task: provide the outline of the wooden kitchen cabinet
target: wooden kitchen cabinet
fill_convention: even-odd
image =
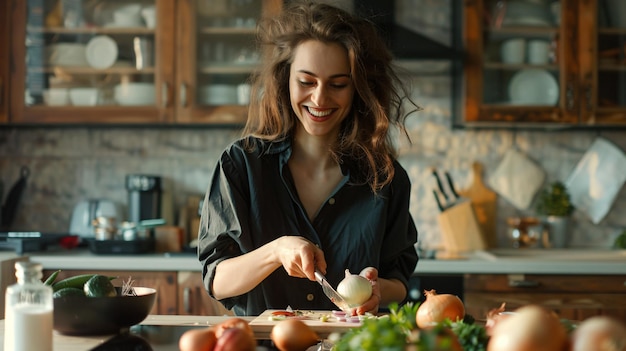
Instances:
[[[0,45],[6,39],[10,48],[10,60],[0,59],[0,98],[4,90],[8,91],[7,117],[0,112],[0,123],[19,124],[63,124],[67,125],[104,124],[244,124],[247,117],[246,82],[259,60],[254,45],[255,26],[260,16],[279,11],[282,0],[265,0],[246,2],[234,2],[219,0],[102,0],[98,1],[76,0],[3,0],[9,8],[11,35],[0,33]],[[127,13],[118,16],[119,9],[138,8],[151,7],[156,9],[156,24],[153,28],[143,16],[128,22]],[[80,88],[97,89],[97,99],[79,98],[72,102],[70,94]],[[141,89],[147,92],[133,93],[129,103],[118,96],[128,89]],[[117,53],[115,63],[105,60],[116,47]],[[112,39],[115,45],[111,46],[103,37]]]
[[[498,0],[464,0],[464,37],[466,53],[464,68],[464,114],[454,123],[464,127],[567,128],[603,128],[626,127],[626,23],[619,22],[616,9],[611,8],[618,1],[602,0],[568,0],[536,2],[521,0],[502,1]],[[502,51],[514,52],[505,46],[515,47],[514,40],[523,42],[522,53],[514,56],[520,60],[508,60]],[[536,54],[547,48],[547,55]],[[539,13],[535,10],[543,6],[543,12]]]
[[[220,303],[208,295],[204,288],[200,272],[194,271],[188,271],[184,272],[178,272],[178,314],[183,315],[204,315],[211,316],[234,315],[232,311],[228,310]]]
[[[155,303],[150,313],[155,314],[172,315],[177,314],[177,272],[172,272],[164,271],[160,272],[156,271],[106,271],[66,270],[61,270],[57,278],[57,281],[73,276],[81,274],[98,274],[119,277],[112,281],[115,286],[122,286],[123,282],[128,282],[130,277],[133,286],[140,287],[150,287],[157,290],[157,295]],[[44,278],[49,276],[54,270],[44,270],[43,274]]]
[[[557,275],[483,274],[465,274],[464,279],[464,301],[467,313],[478,319],[484,319],[490,310],[498,307],[505,301],[506,310],[510,311],[524,305],[537,304],[544,306],[558,313],[560,317],[579,321],[595,315],[608,315],[626,321],[626,275]]]

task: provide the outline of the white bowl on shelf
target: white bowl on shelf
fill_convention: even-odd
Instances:
[[[114,96],[115,100],[119,105],[128,106],[145,106],[154,105],[156,102],[155,87],[153,83],[134,82],[120,83],[114,87]]]
[[[211,105],[222,105],[237,104],[238,102],[237,86],[233,85],[225,84],[210,84],[200,88],[199,97],[200,102],[204,104]]]
[[[91,87],[77,87],[69,89],[69,97],[72,105],[77,106],[94,106],[98,105],[100,92],[99,89]]]
[[[89,65],[86,58],[86,45],[78,43],[55,43],[57,44],[52,44],[46,47],[46,53],[47,63],[52,66],[62,66],[66,67],[70,66],[75,67],[88,67]]]
[[[517,72],[510,80],[508,90],[511,103],[518,105],[528,105],[553,106],[558,102],[559,96],[559,86],[554,76],[548,71],[540,69],[525,69]]]
[[[63,106],[68,105],[70,101],[69,97],[69,93],[67,88],[49,88],[43,92],[44,104],[48,106]]]

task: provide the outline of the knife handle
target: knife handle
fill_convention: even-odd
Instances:
[[[455,197],[456,198],[458,199],[459,197],[458,192],[457,192],[452,179],[451,176],[447,170],[445,173],[445,174],[450,190]]]
[[[439,175],[436,169],[434,168],[433,167],[432,173],[434,176],[436,180],[438,187],[440,191],[443,195],[445,200],[448,200],[448,196],[443,186],[443,184]]]
[[[434,196],[436,200],[437,205],[440,211],[443,212],[444,210],[444,206],[442,204],[437,191],[434,188],[432,191]]]

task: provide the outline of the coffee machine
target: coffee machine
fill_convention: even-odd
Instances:
[[[128,195],[128,221],[138,224],[143,220],[162,218],[162,178],[159,176],[140,174],[130,174],[126,176],[126,187]]]

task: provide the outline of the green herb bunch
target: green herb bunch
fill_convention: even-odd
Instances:
[[[561,216],[563,217],[571,215],[574,210],[574,207],[571,202],[570,195],[565,185],[559,181],[554,182],[548,187],[542,190],[539,197],[536,209],[539,214],[549,216]]]

